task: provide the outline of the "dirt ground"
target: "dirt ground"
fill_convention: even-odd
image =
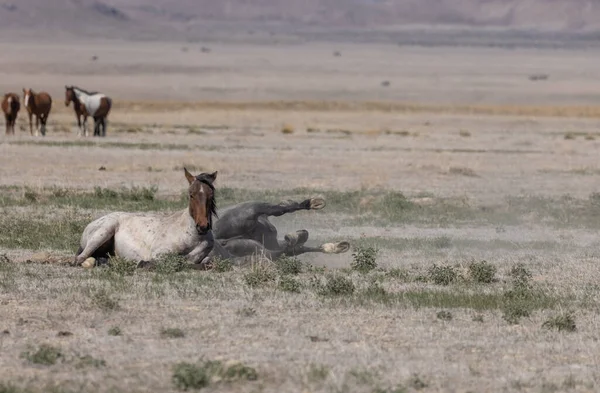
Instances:
[[[210,45],[210,53],[190,44],[99,42],[66,45],[0,44],[0,90],[20,92],[23,86],[50,92],[55,100],[46,137],[31,137],[21,111],[17,136],[0,135],[0,178],[3,220],[25,224],[28,215],[41,220],[62,220],[69,208],[29,196],[59,189],[93,193],[96,188],[157,187],[157,199],[178,196],[186,188],[183,166],[199,171],[218,171],[217,188],[285,193],[362,193],[358,209],[337,210],[335,199],[321,212],[301,212],[273,220],[281,233],[306,227],[313,243],[343,239],[355,246],[377,245],[380,268],[408,270],[415,280],[381,279],[386,292],[405,297],[412,290],[502,294],[511,284],[510,268],[522,262],[540,290],[561,299],[555,305],[536,309],[517,324],[506,323],[501,306],[487,309],[471,304],[456,305],[361,302],[359,293],[349,299],[325,299],[309,289],[313,272],[301,273],[301,293],[282,292],[275,284],[257,289],[248,286],[243,269],[227,273],[188,273],[164,279],[145,272],[117,279],[58,264],[20,263],[0,269],[0,354],[0,382],[38,391],[53,385],[59,391],[147,392],[175,390],[171,380],[173,364],[202,358],[244,362],[258,370],[258,381],[212,383],[207,391],[338,392],[596,391],[600,385],[598,331],[598,213],[600,129],[598,52],[589,51],[411,48],[393,46],[313,44],[288,46]],[[106,138],[77,137],[72,109],[64,106],[64,84],[105,92],[115,100]],[[497,268],[498,281],[486,287],[457,284],[447,288],[417,279],[433,265],[458,265],[463,272],[472,261],[485,260]],[[401,191],[427,219],[407,218],[370,207],[370,196]],[[77,246],[75,237],[72,248],[1,246],[0,251],[14,261],[24,261],[40,251],[68,259]],[[45,343],[61,349],[64,359],[51,367],[33,364],[20,354]],[[336,271],[351,266],[352,252],[340,255],[304,254],[299,260]],[[574,333],[541,328],[549,317],[573,310],[578,327]],[[363,293],[379,278],[342,270]],[[96,303],[99,291],[107,291],[120,305],[107,310]],[[74,206],[69,214],[98,216],[112,209]],[[104,367],[79,366],[78,359],[85,354],[107,361]],[[184,338],[164,338],[158,333],[168,326],[184,330]],[[385,110],[385,102],[406,103],[402,110]],[[462,214],[429,207],[441,201]],[[548,73],[549,80],[530,81],[530,74]],[[452,321],[438,317],[440,310],[452,310]],[[115,325],[124,331],[119,337],[106,334]],[[297,101],[297,107],[279,105],[280,101]],[[18,203],[6,202],[16,192]],[[59,330],[73,335],[57,337]]]

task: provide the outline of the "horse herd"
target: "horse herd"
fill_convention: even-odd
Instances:
[[[112,106],[112,99],[104,94],[97,92],[90,92],[75,86],[65,86],[65,105],[69,106],[72,101],[79,130],[77,134],[87,136],[87,118],[91,116],[94,120],[94,136],[106,136],[106,119]],[[35,116],[36,123],[35,128],[35,136],[46,134],[46,125],[52,106],[52,97],[46,92],[36,92],[29,88],[23,88],[23,104],[28,114],[30,134],[34,135],[32,118]],[[2,100],[1,107],[5,117],[7,135],[15,134],[15,125],[18,114],[21,108],[20,98],[18,94],[10,92],[5,94]]]
[[[257,255],[270,259],[312,252],[335,254],[344,253],[350,249],[349,242],[326,243],[316,247],[306,246],[309,234],[305,229],[285,235],[283,240],[279,240],[276,227],[269,221],[269,216],[279,216],[301,210],[319,210],[326,206],[323,198],[310,198],[301,202],[287,201],[277,204],[254,201],[242,203],[226,208],[218,216],[214,184],[218,172],[193,175],[184,168],[184,174],[189,184],[188,191],[189,200],[187,208],[168,216],[157,213],[139,213],[113,212],[94,220],[86,226],[80,240],[80,246],[73,262],[74,265],[88,268],[108,263],[111,256],[117,256],[136,262],[138,267],[153,268],[162,254],[174,253],[184,256],[194,269],[203,270],[212,268],[216,259],[227,260],[236,265],[243,265]]]

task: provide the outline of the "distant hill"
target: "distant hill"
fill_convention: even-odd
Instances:
[[[50,35],[57,37],[115,38],[132,39],[200,39],[216,36],[260,36],[265,33],[280,34],[326,33],[332,31],[393,31],[416,25],[441,27],[446,26],[511,29],[575,33],[600,31],[600,0],[0,0],[0,39],[12,36],[25,38],[46,37]]]

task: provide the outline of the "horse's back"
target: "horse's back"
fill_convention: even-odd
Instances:
[[[46,92],[40,92],[35,95],[35,97],[37,110],[39,114],[43,114],[47,115],[50,111],[52,106],[52,99],[50,95]]]

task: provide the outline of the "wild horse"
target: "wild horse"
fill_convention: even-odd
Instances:
[[[91,268],[98,262],[102,263],[108,257],[113,255],[141,263],[152,262],[162,254],[173,253],[186,256],[193,267],[202,267],[208,262],[207,258],[213,247],[214,241],[212,230],[213,217],[216,213],[216,203],[213,184],[217,176],[217,171],[211,174],[203,173],[195,177],[184,168],[185,176],[189,183],[188,191],[189,197],[188,207],[183,210],[167,216],[156,213],[136,213],[114,212],[94,220],[84,229],[80,242],[80,246],[73,264]]]
[[[37,93],[29,88],[23,88],[23,92],[24,98],[23,103],[28,113],[30,130],[30,134],[33,135],[32,117],[35,116],[36,122],[36,131],[35,135],[38,136],[38,127],[43,137],[45,136],[46,130],[46,125],[52,105],[52,98],[47,92],[41,92]]]
[[[325,200],[321,198],[310,198],[301,202],[287,201],[277,204],[261,202],[245,202],[227,208],[219,214],[219,219],[214,223],[213,234],[216,239],[213,250],[209,255],[207,269],[215,258],[227,259],[238,265],[248,262],[248,257],[260,255],[270,259],[275,259],[284,255],[290,256],[313,252],[333,254],[343,253],[349,250],[350,246],[348,242],[326,243],[316,247],[311,247],[306,245],[309,235],[307,230],[301,230],[285,235],[283,240],[279,240],[277,229],[269,220],[269,216],[278,216],[302,210],[319,210],[325,207]]]
[[[20,105],[19,96],[14,93],[8,93],[4,95],[1,104],[1,108],[4,113],[5,117],[6,125],[6,135],[12,134],[13,136],[15,133],[14,129],[18,113],[20,109]]]
[[[112,107],[112,99],[104,94],[96,92],[90,92],[75,86],[65,86],[65,105],[68,106],[72,101],[79,129],[78,135],[87,136],[87,117],[90,116],[94,119],[94,136],[106,136],[106,119]]]

